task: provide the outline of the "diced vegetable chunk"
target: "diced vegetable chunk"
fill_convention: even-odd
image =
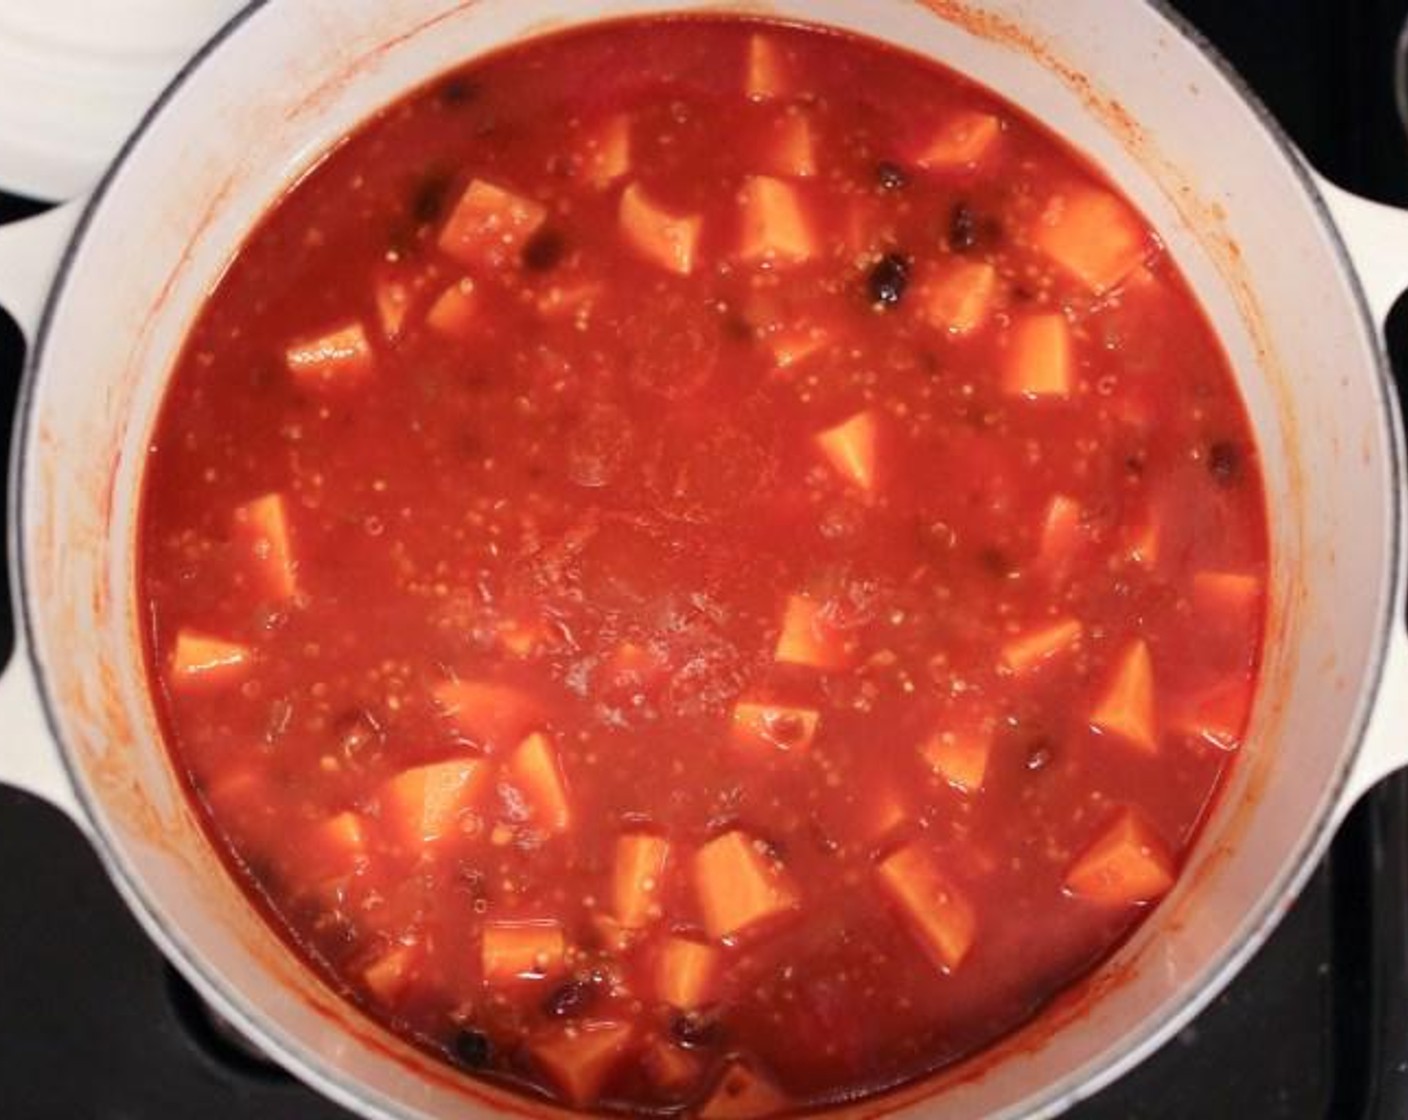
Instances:
[[[375,300],[378,318],[384,339],[392,343],[401,337],[414,296],[411,285],[401,278],[388,277],[378,281],[375,287]]]
[[[1123,201],[1107,190],[1093,187],[1080,187],[1052,198],[1040,219],[1035,237],[1037,247],[1098,295],[1113,289],[1140,264],[1148,248],[1139,219]]]
[[[807,596],[794,594],[788,598],[775,651],[777,661],[823,669],[843,668],[851,660],[844,636],[829,620],[825,603]]]
[[[765,339],[764,344],[771,353],[775,367],[779,370],[788,370],[828,347],[830,341],[828,332],[820,326],[805,327],[784,327],[772,333]]]
[[[1073,390],[1073,365],[1072,344],[1068,324],[1061,313],[1043,313],[1019,319],[1010,328],[1009,344],[1005,359],[1004,387],[1009,394],[1031,398],[1068,397]]]
[[[508,769],[513,783],[521,790],[533,809],[535,823],[550,833],[564,832],[570,824],[570,810],[567,790],[555,749],[544,734],[534,733],[526,738],[515,751],[510,760]]]
[[[698,1112],[701,1120],[755,1120],[775,1114],[787,1108],[791,1103],[784,1093],[741,1061],[735,1059],[724,1072],[711,1095]]]
[[[1153,567],[1158,563],[1160,539],[1161,535],[1159,522],[1151,517],[1134,537],[1129,549],[1129,559],[1146,567]]]
[[[887,894],[907,918],[931,958],[944,972],[952,971],[960,965],[972,946],[976,929],[976,915],[971,905],[946,879],[929,853],[916,844],[910,844],[898,850],[876,865],[880,881]]]
[[[228,683],[243,676],[252,662],[253,653],[247,646],[202,634],[183,628],[177,634],[170,662],[170,675],[177,685],[215,684]]]
[[[586,156],[584,162],[587,181],[599,189],[604,189],[629,173],[632,167],[631,119],[625,114],[616,114],[609,118],[588,142]]]
[[[711,1001],[721,962],[721,952],[714,946],[683,937],[673,936],[661,943],[655,969],[655,986],[657,995],[660,1000],[682,1010],[696,1009]]]
[[[769,176],[752,176],[745,181],[740,194],[742,231],[740,246],[740,256],[747,262],[787,265],[805,262],[817,255],[818,245],[796,187],[787,181]]]
[[[1001,134],[1001,121],[991,114],[974,111],[962,111],[944,121],[916,155],[915,162],[925,169],[947,171],[968,169],[977,165],[991,150]]]
[[[1146,643],[1137,639],[1130,644],[1120,659],[1111,682],[1090,718],[1091,724],[1099,730],[1121,737],[1132,745],[1149,752],[1156,751],[1158,746],[1155,719],[1155,703],[1152,661]]]
[[[987,321],[997,286],[997,272],[988,262],[954,259],[932,270],[922,278],[916,294],[919,313],[930,326],[954,336],[963,336],[973,333]]]
[[[681,1048],[658,1038],[643,1055],[642,1062],[647,1074],[655,1085],[669,1092],[676,1093],[684,1091],[696,1083],[702,1071],[702,1063]]]
[[[473,807],[486,780],[487,766],[483,760],[475,758],[459,758],[414,767],[401,771],[383,786],[381,798],[381,817],[405,842],[420,845],[433,843],[460,830],[463,816]]]
[[[617,839],[613,880],[613,913],[622,926],[629,929],[643,927],[661,915],[661,894],[664,884],[664,875],[671,845],[664,837],[646,832],[631,832],[623,835]]]
[[[636,183],[626,188],[621,197],[619,215],[623,236],[642,257],[666,270],[681,275],[689,275],[694,271],[699,243],[703,227],[703,217],[697,214],[679,215],[661,208],[646,197],[640,185]]]
[[[1192,596],[1196,609],[1211,616],[1243,622],[1251,618],[1261,598],[1262,584],[1258,577],[1245,573],[1214,571],[1199,571],[1192,576]]]
[[[499,267],[516,262],[524,246],[547,219],[547,209],[538,202],[476,178],[468,186],[439,234],[438,245],[444,253],[464,265]]]
[[[1175,878],[1172,862],[1163,844],[1149,825],[1132,811],[1124,811],[1074,864],[1066,876],[1066,889],[1074,895],[1103,905],[1124,906],[1152,902],[1163,896],[1172,886]]]
[[[540,979],[560,972],[564,963],[566,941],[562,926],[556,921],[496,921],[485,923],[481,935],[481,969],[484,982],[493,985],[528,979]]]
[[[285,365],[297,384],[303,388],[316,389],[360,382],[374,368],[374,355],[362,323],[353,321],[339,326],[322,335],[293,343],[284,351]]]
[[[555,1029],[529,1043],[529,1053],[568,1101],[579,1108],[590,1105],[597,1099],[611,1074],[630,1049],[634,1032],[633,1025],[625,1022],[588,1021]]]
[[[731,733],[735,742],[746,747],[797,755],[805,754],[814,740],[819,721],[819,713],[815,710],[771,703],[740,701],[734,705]]]
[[[876,447],[878,435],[878,421],[874,411],[868,410],[856,414],[843,422],[818,434],[815,438],[823,453],[837,472],[864,491],[874,488],[876,469]]]
[[[1233,679],[1185,702],[1182,713],[1175,723],[1177,731],[1215,749],[1229,751],[1237,750],[1241,744],[1251,705],[1251,684],[1245,680]]]
[[[1014,673],[1023,674],[1042,666],[1054,658],[1074,648],[1083,636],[1083,627],[1077,619],[1067,619],[1004,643],[1000,661],[1004,667]]]
[[[426,315],[426,324],[436,333],[449,338],[463,338],[473,330],[476,319],[477,300],[473,281],[467,276],[448,286],[432,303]]]
[[[367,989],[382,1003],[389,1003],[397,997],[409,980],[415,955],[410,946],[396,945],[386,951],[363,971],[362,980]]]
[[[269,494],[247,503],[237,509],[234,518],[238,533],[243,537],[262,576],[262,580],[272,594],[281,599],[292,597],[297,589],[285,501],[281,494]]]
[[[800,895],[785,871],[764,855],[757,842],[741,831],[731,831],[709,842],[696,853],[694,861],[694,878],[705,927],[710,936],[717,939],[731,938],[766,920],[794,909],[800,904]]]
[[[1042,525],[1039,553],[1040,564],[1049,572],[1061,572],[1079,549],[1081,538],[1081,507],[1078,501],[1065,495],[1057,494],[1048,504]]]
[[[818,171],[811,123],[807,117],[798,113],[787,113],[778,123],[775,129],[775,137],[769,153],[768,168],[773,174],[790,177],[807,178],[815,176]]]
[[[908,820],[908,812],[904,800],[894,788],[886,786],[869,806],[864,821],[863,833],[867,841],[879,841],[884,839]]]
[[[435,699],[445,713],[465,736],[478,745],[494,748],[509,746],[520,742],[539,717],[537,704],[527,694],[512,686],[493,682],[469,680],[443,682],[434,691]]]
[[[771,100],[787,96],[790,90],[780,47],[774,40],[764,35],[759,34],[752,37],[749,42],[746,62],[745,93],[748,98],[755,101]]]
[[[991,750],[991,736],[977,732],[941,731],[925,741],[921,749],[925,762],[951,786],[966,793],[975,793],[983,788]]]

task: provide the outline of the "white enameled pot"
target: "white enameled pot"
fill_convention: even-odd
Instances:
[[[972,1064],[854,1112],[907,1111],[950,1118],[1050,1116],[1090,1093],[1154,1050],[1213,997],[1280,919],[1357,795],[1408,758],[1408,651],[1403,632],[1403,445],[1379,334],[1388,307],[1408,281],[1408,216],[1347,196],[1317,178],[1204,43],[1161,8],[1132,0],[706,0],[270,0],[250,6],[177,78],[88,200],[0,232],[0,301],[23,323],[31,342],[11,469],[11,566],[21,646],[0,683],[0,776],[63,805],[88,832],[122,893],[151,935],[217,1010],[291,1070],[349,1107],[373,1117],[461,1117],[529,1107],[447,1070],[370,1023],[323,986],[261,921],[219,862],[186,803],[161,744],[138,650],[144,620],[134,597],[134,522],[147,442],[170,367],[194,314],[256,218],[338,137],[400,93],[472,55],[535,33],[591,19],[649,12],[732,8],[850,28],[936,58],[978,79],[1048,123],[1099,162],[1155,223],[1210,314],[1236,369],[1262,451],[1273,535],[1273,613],[1262,689],[1244,755],[1175,891],[1127,945],[1078,991]]]

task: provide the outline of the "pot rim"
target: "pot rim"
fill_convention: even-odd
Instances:
[[[1387,406],[1380,413],[1394,486],[1390,496],[1389,597],[1376,628],[1360,701],[1348,738],[1352,741],[1313,828],[1294,851],[1286,853],[1265,897],[1242,921],[1247,931],[1204,966],[1204,981],[1171,1000],[1160,1017],[1148,1019],[1113,1048],[1066,1073],[1002,1114],[1034,1120],[1059,1114],[1101,1090],[1158,1050],[1210,1003],[1265,942],[1284,916],[1285,902],[1300,892],[1330,841],[1338,824],[1335,807],[1343,795],[1383,692],[1388,649],[1402,589],[1404,435],[1394,402],[1398,399],[1383,339],[1344,239],[1315,180],[1294,143],[1252,89],[1210,41],[1165,0],[1144,0],[1145,7],[1205,58],[1247,106],[1310,201],[1350,289],[1362,335],[1369,343],[1377,386]],[[343,1107],[378,1120],[404,1120],[414,1114],[404,1103],[352,1082],[303,1044],[266,1019],[245,993],[215,974],[196,945],[153,906],[117,842],[94,811],[95,801],[64,743],[44,666],[34,642],[23,501],[36,393],[54,316],[96,213],[152,125],[180,95],[193,74],[273,0],[249,0],[177,72],[130,133],[84,203],[49,286],[18,389],[8,486],[11,588],[18,608],[16,648],[27,657],[45,723],[82,811],[92,823],[91,840],[110,878],[148,936],[214,1008],[274,1061]],[[872,1102],[884,1112],[885,1095]]]

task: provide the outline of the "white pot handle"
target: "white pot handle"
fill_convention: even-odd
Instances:
[[[64,249],[82,211],[85,200],[79,199],[54,208],[34,217],[0,226],[0,306],[16,320],[28,343],[33,342],[48,291]]]
[[[1312,171],[1317,186],[1344,241],[1377,326],[1382,330],[1393,305],[1408,288],[1408,211],[1361,198],[1333,185]],[[1341,820],[1368,789],[1395,771],[1408,766],[1408,633],[1404,629],[1403,603],[1395,603],[1395,621],[1384,668],[1384,678],[1359,755],[1336,812]]]

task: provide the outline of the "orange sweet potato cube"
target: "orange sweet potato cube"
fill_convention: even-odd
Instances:
[[[922,756],[931,769],[952,787],[969,794],[979,792],[984,784],[991,751],[991,736],[984,733],[948,730],[939,732],[925,741],[921,748]]]
[[[775,751],[797,755],[806,753],[814,740],[819,722],[819,713],[814,709],[787,706],[766,702],[739,701],[734,706],[731,725],[731,735],[734,742],[740,745],[769,752]]]
[[[1161,530],[1159,521],[1151,516],[1132,538],[1128,553],[1130,560],[1143,566],[1151,568],[1157,565],[1160,551]]]
[[[1253,621],[1262,598],[1262,581],[1257,576],[1245,573],[1218,571],[1199,571],[1192,576],[1192,599],[1196,610],[1201,614],[1240,625],[1248,625]]]
[[[431,844],[458,831],[464,814],[473,807],[487,780],[488,766],[481,758],[458,758],[409,768],[398,773],[383,785],[380,799],[382,820],[405,843],[415,845]]]
[[[997,274],[995,268],[987,262],[956,258],[933,269],[922,278],[916,294],[919,313],[930,326],[953,336],[966,336],[976,331],[987,321],[997,289]]]
[[[389,1003],[402,991],[411,978],[416,955],[410,946],[394,944],[362,971],[362,981],[367,990],[381,1003]]]
[[[869,491],[874,488],[876,473],[876,447],[878,435],[878,419],[873,410],[867,410],[856,414],[839,424],[818,434],[815,438],[820,449],[835,470],[842,476],[862,490]]]
[[[445,714],[466,737],[478,745],[493,748],[507,747],[521,741],[539,717],[538,705],[525,692],[512,686],[495,682],[468,680],[452,680],[438,685],[434,691],[436,701]]]
[[[586,1107],[597,1099],[611,1074],[627,1055],[634,1039],[634,1027],[628,1022],[588,1021],[556,1028],[531,1041],[527,1048],[534,1060],[567,1100],[578,1108]]]
[[[672,936],[662,943],[659,949],[654,972],[656,994],[661,1001],[683,1010],[693,1010],[711,1001],[721,965],[721,953],[716,947],[686,937]]]
[[[1010,329],[1007,351],[1004,357],[1004,389],[1011,395],[1032,398],[1063,398],[1071,395],[1074,385],[1072,345],[1069,326],[1061,313],[1042,313],[1015,320]]]
[[[977,923],[974,908],[947,880],[939,870],[933,857],[917,844],[910,844],[895,851],[876,866],[882,888],[917,933],[927,953],[942,970],[949,972],[959,967],[973,945]]]
[[[1184,701],[1181,712],[1175,721],[1175,728],[1180,733],[1218,750],[1233,751],[1241,746],[1251,708],[1252,690],[1249,680],[1235,678]]]
[[[795,909],[800,903],[800,895],[786,872],[763,854],[756,841],[741,831],[732,831],[716,838],[699,849],[694,858],[694,879],[705,927],[710,937],[717,939],[733,938],[766,920]]]
[[[361,322],[354,321],[337,326],[318,336],[293,342],[286,349],[284,355],[286,368],[300,387],[314,390],[361,382],[374,369],[374,354]]]
[[[703,225],[703,217],[697,214],[682,215],[666,210],[647,198],[639,184],[635,182],[622,193],[619,209],[619,221],[624,238],[642,257],[668,271],[681,275],[689,275],[694,271]]]
[[[1065,881],[1066,889],[1073,895],[1102,905],[1123,906],[1152,902],[1163,896],[1173,885],[1175,878],[1172,861],[1163,844],[1149,825],[1132,811],[1123,811],[1077,860],[1068,872]]]
[[[245,645],[213,637],[183,628],[177,634],[170,658],[169,671],[173,685],[182,688],[197,686],[227,684],[242,678],[251,666],[254,652]]]
[[[735,1058],[725,1070],[707,1101],[702,1106],[698,1114],[701,1120],[756,1120],[776,1114],[790,1107],[792,1103],[784,1093],[741,1061]]]
[[[1057,195],[1049,202],[1038,223],[1034,239],[1036,246],[1062,268],[1073,275],[1098,295],[1113,289],[1141,263],[1148,249],[1146,236],[1139,218],[1123,201],[1110,191],[1097,187],[1081,186]]]
[[[1155,716],[1155,697],[1152,661],[1146,642],[1135,639],[1127,648],[1121,657],[1104,694],[1090,717],[1090,723],[1099,730],[1118,736],[1139,749],[1149,752],[1159,749]]]
[[[746,179],[740,192],[741,220],[740,256],[747,262],[775,265],[792,265],[802,263],[818,255],[818,245],[798,190],[792,183],[775,177],[758,175]]]
[[[749,40],[745,69],[744,91],[748,99],[756,101],[771,100],[787,96],[790,88],[781,49],[774,39],[762,34],[756,34]]]
[[[508,772],[513,784],[519,788],[533,809],[535,822],[548,833],[558,833],[568,830],[571,818],[568,794],[556,750],[546,736],[541,733],[534,733],[523,740],[513,753],[508,764]]]
[[[767,162],[768,170],[775,175],[786,177],[808,178],[813,177],[818,173],[813,132],[810,120],[800,113],[787,113],[776,123],[770,141]]]
[[[617,840],[613,878],[613,913],[623,927],[630,929],[643,927],[659,917],[665,870],[670,851],[670,844],[664,837],[648,832],[632,832],[621,835]]]
[[[464,277],[445,288],[432,303],[426,314],[426,324],[434,332],[447,338],[464,338],[472,332],[476,322],[477,300],[474,283],[469,277]]]
[[[630,118],[625,114],[615,114],[607,119],[588,139],[583,163],[587,181],[596,189],[604,189],[628,174],[632,168],[632,130]]]
[[[250,551],[263,583],[276,598],[285,599],[294,595],[297,589],[286,504],[282,494],[269,494],[253,500],[237,508],[234,515],[236,534]]]
[[[976,167],[994,147],[1002,132],[1001,121],[992,114],[968,110],[956,113],[944,120],[916,154],[915,163],[928,170],[955,171]]]
[[[528,979],[538,979],[557,974],[564,966],[566,943],[562,925],[555,921],[488,921],[481,931],[481,970],[484,981],[492,985]]]
[[[368,841],[366,825],[361,815],[350,810],[341,812],[321,822],[312,831],[309,848],[299,855],[312,863],[328,869],[329,873],[350,871],[365,853]]]
[[[516,261],[524,246],[547,220],[547,209],[540,203],[483,180],[475,179],[468,186],[440,231],[438,245],[442,252],[463,265],[500,267]]]
[[[780,634],[775,649],[775,659],[781,662],[823,669],[844,668],[851,660],[844,637],[829,621],[824,603],[805,595],[789,595],[784,611]]]
[[[1021,636],[1004,643],[1001,653],[1001,665],[1012,673],[1024,674],[1044,665],[1056,657],[1074,648],[1080,641],[1083,635],[1083,627],[1077,619],[1067,619]]]
[[[656,1039],[642,1056],[642,1064],[652,1083],[667,1092],[678,1093],[687,1090],[697,1082],[703,1070],[702,1063],[686,1051],[662,1039]]]

